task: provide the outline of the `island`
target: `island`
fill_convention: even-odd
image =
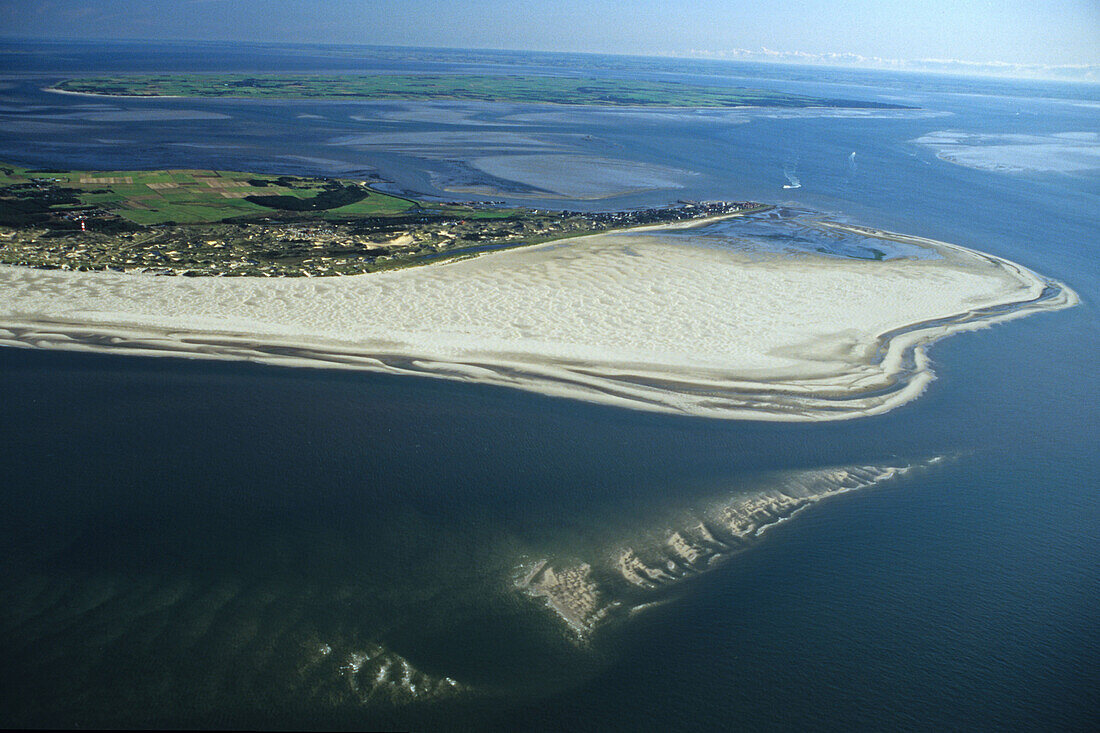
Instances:
[[[800,108],[827,107],[906,110],[914,108],[892,103],[833,98],[822,98],[776,91],[737,87],[696,85],[670,81],[650,81],[564,76],[432,74],[211,74],[132,74],[112,76],[92,76],[67,79],[49,87],[49,91],[109,96],[276,99],[378,100],[501,102],[626,107],[693,107],[702,108],[777,107]]]
[[[30,171],[7,167],[0,185],[0,317],[0,345],[254,361],[283,366],[353,369],[494,385],[626,408],[709,418],[802,421],[847,419],[883,413],[918,397],[933,379],[927,345],[946,336],[1079,302],[1073,290],[1008,260],[949,243],[866,227],[807,210],[742,202],[684,203],[663,208],[594,213],[513,208],[484,203],[426,203],[380,192],[365,182],[203,171],[113,172]],[[555,604],[588,582],[580,571],[531,579]],[[574,620],[587,625],[598,603]],[[622,567],[642,572],[629,556]]]

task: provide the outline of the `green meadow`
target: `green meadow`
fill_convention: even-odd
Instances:
[[[203,170],[117,171],[38,171],[0,164],[0,209],[6,214],[15,211],[63,212],[72,209],[99,208],[139,225],[173,223],[184,224],[217,222],[232,218],[270,215],[281,211],[338,219],[399,214],[418,205],[415,201],[378,192],[357,181],[267,175],[239,172]],[[44,192],[35,187],[42,184],[50,187]]]

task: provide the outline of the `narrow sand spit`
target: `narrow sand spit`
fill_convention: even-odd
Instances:
[[[446,264],[349,277],[317,278],[188,278],[102,272],[82,273],[0,267],[0,345],[249,360],[281,365],[333,367],[430,376],[511,387],[632,408],[710,417],[796,421],[848,418],[884,412],[918,396],[932,377],[924,345],[944,336],[1037,311],[1069,307],[1078,301],[1072,290],[1005,260],[949,244],[833,223],[825,227],[932,249],[938,256],[926,259],[858,260],[812,254],[763,254],[695,244],[690,238],[661,239],[659,232],[604,234],[502,252]]]

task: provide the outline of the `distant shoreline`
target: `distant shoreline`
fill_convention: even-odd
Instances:
[[[87,97],[133,99],[179,99],[188,98],[181,95],[134,95],[108,94],[96,92],[84,92],[60,89],[51,86],[49,87],[41,87],[40,90],[44,92]]]
[[[129,74],[117,76],[91,76],[63,79],[44,91],[121,98],[174,98],[259,100],[477,102],[519,104],[546,104],[636,109],[846,108],[855,109],[914,109],[906,105],[862,100],[817,97],[771,90],[608,78],[582,78],[538,75],[450,74],[430,73],[408,74],[359,72],[335,74],[260,73],[256,74],[222,73]]]
[[[353,98],[339,96],[329,97],[303,96],[270,96],[266,97],[221,95],[217,96],[156,94],[152,95],[133,95],[65,90],[54,87],[40,87],[41,92],[99,98],[141,100],[174,99],[251,101],[288,101],[292,102],[311,101],[359,103],[370,102],[405,102],[446,103],[525,104],[561,107],[596,106],[605,109],[638,110],[667,110],[682,109],[733,110],[766,109],[766,106],[744,105],[720,107],[709,106],[661,105],[598,105],[544,101],[478,100],[458,98],[363,97]]]

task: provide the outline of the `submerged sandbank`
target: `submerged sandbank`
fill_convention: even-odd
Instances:
[[[1038,311],[1068,307],[1077,301],[1073,291],[1009,261],[953,245],[836,223],[817,222],[819,231],[836,230],[927,249],[935,256],[871,261],[812,253],[774,254],[713,245],[713,237],[666,237],[652,228],[577,238],[414,269],[338,278],[175,278],[105,272],[84,273],[0,267],[0,345],[249,360],[281,365],[335,367],[427,376],[498,385],[631,408],[713,417],[800,421],[848,418],[884,412],[918,396],[932,377],[924,346],[943,336]],[[786,225],[780,212],[770,214],[781,228]]]
[[[911,463],[839,466],[787,472],[758,479],[756,484],[710,500],[666,518],[654,517],[655,526],[637,528],[633,536],[563,557],[545,557],[519,566],[513,584],[517,591],[540,601],[564,624],[573,640],[582,642],[607,621],[625,618],[670,600],[669,592],[686,581],[711,571],[755,544],[765,532],[817,503],[847,492],[869,488],[942,462],[942,455]],[[577,558],[587,553],[589,562]]]

